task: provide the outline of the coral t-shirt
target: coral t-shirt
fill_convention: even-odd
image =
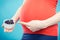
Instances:
[[[20,17],[20,21],[28,22],[32,20],[44,20],[49,18],[56,14],[56,10],[57,2],[59,0],[26,0],[25,4],[22,6]],[[56,24],[54,25],[49,27],[45,29],[40,30],[35,32],[30,31],[26,26],[22,25],[24,30],[24,33],[33,34],[42,34],[46,35],[57,36],[58,26],[58,24]]]

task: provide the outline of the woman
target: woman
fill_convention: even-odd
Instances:
[[[60,17],[60,14],[56,14],[56,8],[58,0],[24,0],[23,4],[18,10],[14,16],[13,15],[12,19],[14,22],[15,23],[20,19],[21,22],[20,22],[22,25],[24,30],[24,34],[23,35],[22,40],[57,40],[57,32],[58,24],[57,24],[60,20],[59,18],[60,18],[59,15]],[[11,29],[5,28],[5,32],[10,32],[14,29],[12,27]],[[6,19],[6,21],[7,21],[7,20]],[[33,20],[33,21],[32,22],[32,20]],[[40,21],[41,20],[43,21]]]

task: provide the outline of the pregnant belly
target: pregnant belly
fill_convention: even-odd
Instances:
[[[22,25],[24,30],[24,33],[33,34],[42,34],[46,35],[57,36],[57,32],[58,24],[56,24],[54,25],[49,27],[45,29],[37,31],[38,32],[33,32],[29,30],[26,26]],[[32,20],[44,20],[54,15],[54,14],[49,15],[51,14],[43,14],[45,15],[41,14],[38,15],[38,13],[34,13],[36,14],[32,13],[32,14],[26,13],[22,13],[20,17],[20,21],[28,22]]]
[[[52,4],[51,5],[48,5],[48,3],[46,2],[45,3],[42,3],[43,1],[41,3],[42,3],[42,5],[41,4],[37,5],[39,3],[37,2],[37,4],[34,2],[34,3],[29,3],[29,5],[27,5],[28,3],[26,5],[23,6],[23,8],[22,7],[21,14],[20,14],[20,21],[28,22],[32,20],[44,20],[51,17],[56,13],[55,11],[56,11],[56,6],[53,6]],[[45,35],[52,35],[52,36],[57,36],[57,27],[59,26],[57,24],[54,25],[42,30],[40,30],[36,32],[32,32],[28,28],[26,28],[26,26],[22,25],[24,30],[24,33],[29,33],[29,34],[45,34]],[[34,3],[35,3],[35,4]],[[45,7],[44,7],[45,6]]]

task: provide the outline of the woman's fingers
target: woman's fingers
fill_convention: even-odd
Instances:
[[[27,22],[20,22],[20,24],[22,24],[26,26],[26,27],[30,29],[31,25]]]
[[[4,28],[4,32],[12,32],[14,30],[12,29],[8,29]]]
[[[27,25],[29,24],[25,22],[20,22],[20,24]]]

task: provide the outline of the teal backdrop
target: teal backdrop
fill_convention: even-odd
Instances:
[[[14,28],[13,32],[9,33],[4,32],[4,30],[1,25],[2,25],[4,19],[9,19],[14,15],[18,8],[22,5],[23,1],[24,0],[0,0],[0,40],[21,40],[23,33],[23,32],[22,28],[20,24],[16,24],[15,28]],[[60,10],[60,0],[58,0],[58,4],[57,7],[56,12],[59,12]],[[60,33],[60,32],[59,29],[60,31],[60,22],[59,24],[58,33]],[[60,34],[59,35],[58,39],[60,40]]]

